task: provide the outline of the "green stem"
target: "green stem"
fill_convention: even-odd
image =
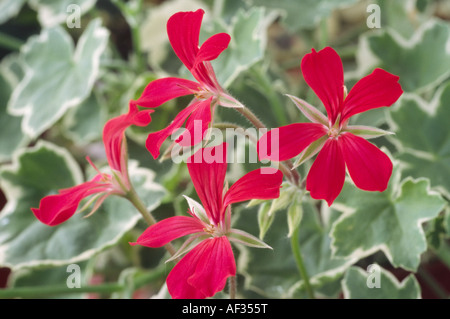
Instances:
[[[298,173],[295,169],[292,169],[292,163],[289,161],[283,161],[285,162],[280,162],[280,169],[286,177],[290,179],[294,184],[298,186],[299,185],[300,177]],[[240,113],[246,118],[258,129],[267,129],[266,127],[252,111],[246,107],[242,107],[244,108],[235,108],[235,111],[236,110]]]
[[[147,209],[145,205],[139,197],[136,192],[132,187],[125,195],[125,196],[135,207],[143,217],[149,226],[153,225],[157,223],[156,219],[153,216]],[[176,252],[176,251],[172,244],[170,243],[169,243],[164,246],[169,253],[173,256]]]
[[[230,278],[229,276],[229,293],[230,299],[235,299],[236,297],[236,278],[235,276],[231,276]]]
[[[304,283],[308,296],[310,299],[314,299],[314,292],[309,280],[309,279],[303,260],[300,249],[299,240],[299,227],[296,227],[291,237],[291,246],[297,266],[298,269],[301,277]]]
[[[33,287],[23,287],[4,289],[0,289],[0,299],[21,298],[39,298],[52,296],[65,294],[84,293],[99,293],[108,294],[121,291],[125,288],[122,285],[115,283],[113,284],[105,284],[75,288],[68,288],[67,285],[52,285]]]
[[[3,47],[7,49],[14,50],[20,50],[20,49],[24,42],[23,41],[19,39],[9,35],[2,32],[0,32],[0,47]]]
[[[91,293],[108,294],[125,291],[127,288],[125,285],[117,283],[108,283],[104,284],[87,286],[82,286],[79,288],[68,288],[67,285],[51,285],[32,287],[23,287],[0,289],[0,299],[23,298],[39,298],[63,295],[85,293]],[[136,276],[132,285],[136,290],[160,278],[166,274],[167,270],[167,264],[163,264],[152,271]]]

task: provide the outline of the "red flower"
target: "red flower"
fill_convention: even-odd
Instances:
[[[139,111],[135,104],[130,103],[129,112],[112,119],[105,124],[103,131],[103,140],[106,152],[107,160],[112,172],[112,175],[100,172],[92,163],[88,157],[87,159],[92,166],[97,170],[98,174],[91,180],[70,188],[60,190],[58,194],[46,196],[40,202],[39,208],[31,208],[32,212],[41,222],[50,226],[55,226],[67,220],[74,215],[81,200],[91,195],[96,194],[93,200],[96,202],[90,214],[94,212],[108,196],[113,194],[124,195],[126,191],[130,189],[131,185],[128,177],[125,132],[126,128],[132,125],[144,126],[150,123],[151,119],[149,114],[153,112],[152,110]]]
[[[343,77],[343,66],[339,56],[332,48],[328,47],[318,52],[314,50],[303,58],[301,65],[303,75],[307,83],[314,91],[324,104],[328,117],[326,117],[316,109],[307,103],[295,97],[290,97],[299,108],[312,123],[297,123],[289,125],[270,131],[258,141],[258,150],[260,158],[283,161],[300,154],[297,165],[319,152],[308,174],[306,182],[306,188],[314,199],[325,199],[330,206],[342,189],[345,178],[346,167],[355,185],[361,189],[369,191],[385,191],[392,172],[392,164],[389,157],[365,139],[386,134],[389,132],[364,126],[352,126],[348,125],[349,118],[354,115],[375,108],[392,105],[400,96],[403,92],[398,81],[399,77],[377,68],[369,75],[358,81],[347,95]],[[279,138],[279,150],[271,150],[268,143],[276,134]]]
[[[149,134],[145,145],[155,159],[159,156],[161,146],[165,139],[179,128],[186,122],[186,132],[175,141],[182,146],[189,146],[197,144],[202,140],[211,121],[216,105],[220,105],[228,107],[243,107],[240,103],[224,91],[218,83],[213,69],[209,61],[216,59],[222,51],[226,49],[230,41],[230,36],[224,32],[212,36],[199,47],[199,34],[204,11],[200,9],[194,12],[179,12],[175,14],[168,20],[167,29],[169,40],[175,53],[192,74],[197,82],[185,79],[171,77],[159,79],[151,82],[144,90],[142,95],[134,102],[143,107],[157,107],[171,99],[187,95],[194,95],[193,101],[177,115],[171,124],[163,130]],[[199,124],[198,132],[194,127],[197,120]]]
[[[253,236],[242,231],[231,228],[231,204],[254,199],[272,199],[278,197],[283,177],[281,171],[273,169],[273,174],[265,174],[259,169],[250,172],[238,180],[225,192],[224,187],[225,176],[227,168],[226,157],[226,142],[220,146],[201,149],[191,157],[187,164],[194,186],[202,204],[195,201],[185,196],[190,208],[188,212],[191,216],[176,216],[165,219],[149,227],[132,245],[141,245],[149,247],[160,247],[175,239],[188,235],[192,235],[172,258],[176,258],[189,251],[175,266],[168,276],[167,281],[168,290],[173,298],[186,298],[195,299],[213,296],[217,292],[223,290],[228,276],[235,276],[236,267],[230,241],[234,241],[256,247],[269,247]],[[202,161],[198,163],[193,162],[201,155]]]

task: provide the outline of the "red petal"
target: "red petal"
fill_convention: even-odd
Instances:
[[[189,158],[187,166],[196,191],[202,203],[209,218],[213,223],[217,224],[221,221],[222,201],[224,183],[227,166],[226,157],[227,159],[227,144],[225,143],[214,147],[209,147],[201,149]]]
[[[248,173],[242,177],[231,186],[224,197],[224,205],[223,209],[224,211],[229,204],[245,201],[252,199],[269,199],[278,198],[279,196],[281,184],[283,180],[283,173],[279,170],[273,170],[273,174],[263,173],[263,169],[258,169]]]
[[[224,33],[220,33],[212,36],[205,41],[200,48],[197,54],[196,59],[194,64],[194,68],[199,64],[205,61],[210,61],[216,59],[228,46],[231,38],[228,34]]]
[[[319,153],[310,170],[307,177],[306,189],[310,192],[311,197],[318,199],[325,199],[330,207],[343,188],[345,177],[345,163],[341,148],[337,140],[333,139],[328,139]]]
[[[155,132],[149,134],[146,141],[146,147],[155,159],[159,156],[160,152],[160,148],[165,139],[173,133],[182,126],[191,113],[195,111],[199,103],[200,102],[196,101],[181,111],[177,115],[170,125],[163,129],[159,131]]]
[[[188,80],[178,78],[170,77],[159,79],[153,81],[148,84],[141,95],[138,100],[134,101],[135,104],[145,107],[151,107],[149,108],[157,107],[166,102],[172,99],[182,96],[193,94],[193,92],[199,91],[199,84],[195,82]]]
[[[193,275],[201,257],[209,244],[209,240],[205,240],[200,243],[185,255],[174,267],[169,274],[166,281],[168,290],[173,299],[203,299],[207,297],[198,289],[188,283],[188,278]]]
[[[211,297],[216,293],[224,289],[228,276],[236,276],[236,268],[235,261],[230,242],[229,241],[226,236],[225,236],[208,239],[202,242],[204,249],[198,260],[197,266],[194,273],[187,280],[190,285],[198,289],[206,297]]]
[[[369,191],[384,191],[387,187],[392,171],[393,166],[391,161],[387,155],[380,150],[374,145],[362,138],[349,133],[343,133],[339,139],[345,162],[347,166],[350,175],[356,186],[361,189]]]
[[[129,106],[129,110],[127,114],[123,114],[108,121],[105,125],[103,131],[103,140],[108,161],[109,164],[112,169],[120,171],[126,170],[125,163],[125,156],[122,143],[125,136],[125,131],[130,125],[144,126],[148,125],[151,120],[150,114],[154,110],[145,110],[139,111],[136,105],[131,102]]]
[[[186,131],[175,141],[184,147],[195,145],[202,141],[206,132],[211,121],[211,106],[212,97],[208,99],[200,102],[197,105],[197,106],[190,116],[186,122]]]
[[[358,81],[352,88],[344,102],[341,120],[342,123],[351,116],[375,108],[390,106],[402,95],[403,91],[399,83],[398,84],[399,77],[385,71],[381,69],[377,68],[369,75]]]
[[[108,190],[110,185],[100,184],[95,181],[89,181],[73,187],[60,190],[60,194],[50,195],[42,198],[40,202],[39,208],[30,208],[38,220],[47,225],[54,226],[64,222],[74,215],[81,200],[95,193],[100,193]]]
[[[203,232],[204,224],[196,218],[185,216],[177,216],[173,217],[167,218],[147,228],[139,237],[135,243],[129,243],[132,245],[136,245],[136,244],[148,247],[160,247],[174,240],[183,236],[199,232]]]
[[[317,52],[313,48],[312,52],[304,56],[301,63],[301,67],[304,78],[307,83],[322,101],[326,109],[331,124],[334,124],[343,101],[344,88],[343,67],[340,57],[331,47],[327,47]]]
[[[167,24],[167,29],[169,40],[176,54],[183,63],[189,70],[193,67],[198,51],[199,37],[200,29],[204,13],[205,12],[201,9],[194,12],[179,12],[171,16]]]
[[[272,130],[263,135],[257,143],[258,154],[261,161],[267,159],[278,161],[284,161],[292,158],[299,154],[308,146],[313,142],[327,133],[327,129],[322,124],[314,123],[295,123]]]

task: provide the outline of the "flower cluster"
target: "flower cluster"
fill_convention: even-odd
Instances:
[[[350,125],[349,120],[355,115],[375,108],[392,105],[403,92],[398,82],[398,77],[380,69],[358,81],[348,93],[344,83],[343,66],[339,56],[332,48],[328,47],[317,52],[313,50],[302,58],[301,67],[305,81],[322,101],[327,115],[322,114],[317,108],[294,96],[289,96],[311,123],[297,123],[269,130],[257,143],[260,160],[287,161],[299,155],[292,169],[316,155],[306,180],[306,189],[312,198],[325,200],[330,206],[342,190],[347,169],[356,186],[367,191],[385,191],[392,172],[392,164],[389,157],[366,139],[390,133],[373,127]],[[173,15],[167,23],[168,37],[175,53],[196,81],[172,77],[158,79],[149,83],[138,99],[130,101],[128,113],[112,119],[106,123],[103,133],[103,141],[111,174],[102,173],[88,160],[99,173],[91,180],[42,199],[38,208],[31,209],[41,222],[51,226],[60,224],[74,215],[83,199],[95,195],[85,206],[94,203],[93,213],[109,195],[118,195],[127,198],[133,187],[128,176],[125,131],[130,125],[145,126],[151,122],[150,114],[167,101],[183,96],[193,95],[191,103],[179,113],[166,128],[148,135],[146,147],[155,160],[159,157],[161,147],[166,138],[184,125],[186,129],[175,142],[182,146],[192,146],[201,143],[213,121],[216,105],[238,109],[245,107],[220,86],[211,64],[228,46],[231,37],[227,34],[221,33],[211,36],[199,47],[199,37],[204,11],[200,9],[194,12],[180,12]],[[200,202],[186,196],[189,208],[186,215],[178,214],[150,225],[131,246],[162,247],[183,236],[189,236],[169,260],[177,262],[167,278],[168,290],[173,298],[207,298],[224,289],[228,277],[236,275],[236,264],[231,243],[243,244],[251,247],[270,248],[267,244],[247,232],[233,228],[231,222],[232,204],[254,199],[269,200],[279,198],[283,175],[279,169],[256,169],[244,175],[229,187],[226,181],[227,163],[227,143],[211,147],[201,147],[187,162],[187,169]],[[201,135],[193,134],[195,122],[201,122]]]

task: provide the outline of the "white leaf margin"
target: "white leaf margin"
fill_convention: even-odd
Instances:
[[[38,131],[34,130],[29,124],[33,111],[33,105],[30,101],[25,105],[21,105],[16,108],[17,101],[24,91],[34,75],[34,70],[23,61],[23,63],[25,73],[24,77],[14,90],[8,103],[7,108],[10,114],[18,116],[23,116],[22,127],[22,131],[32,139],[37,136],[44,130],[50,127],[53,124],[49,124]],[[87,41],[87,31],[93,28],[92,34],[94,39],[100,44],[95,51],[92,57],[93,65],[91,75],[86,81],[88,83],[88,87],[92,88],[95,80],[98,76],[100,72],[100,58],[107,45],[109,33],[107,29],[101,26],[101,18],[95,18],[88,26],[80,38],[74,53],[73,59],[76,64],[79,61]],[[39,35],[31,37],[21,48],[21,55],[23,56],[29,53],[32,49],[34,43],[44,43],[48,40],[50,32],[56,32],[67,45],[70,51],[74,52],[74,44],[68,33],[64,31],[61,27],[57,26],[56,27],[43,30]],[[87,92],[84,96],[71,99],[62,104],[54,116],[56,122],[67,110],[78,105],[88,97],[90,92]]]
[[[450,60],[450,27],[442,21],[436,18],[433,18],[428,20],[419,27],[412,36],[411,38],[406,39],[394,29],[390,28],[385,28],[368,32],[360,37],[356,58],[357,67],[354,71],[350,71],[345,74],[346,79],[359,79],[367,75],[382,62],[371,50],[368,41],[368,37],[380,36],[386,33],[390,36],[404,49],[411,49],[420,44],[428,31],[436,27],[447,28],[448,38],[445,44],[445,51]],[[416,93],[420,93],[425,92],[436,86],[436,84],[444,81],[450,74],[450,68],[449,70],[437,78],[432,82],[425,86],[415,90]]]
[[[360,260],[373,254],[379,251],[383,252],[393,267],[401,267],[406,270],[415,272],[418,269],[409,268],[404,265],[401,265],[394,262],[394,257],[389,247],[385,243],[376,245],[368,249],[364,249],[361,247],[357,247],[351,254],[344,256],[336,255],[337,248],[335,245],[335,239],[334,235],[336,226],[342,221],[354,214],[356,209],[337,202],[333,204],[333,208],[343,213],[341,215],[332,225],[329,234],[331,238],[330,248],[331,246],[332,257],[339,258],[348,258]],[[440,193],[431,189],[429,179],[423,178],[414,179],[411,177],[407,177],[400,183],[395,183],[392,192],[396,199],[402,197],[402,189],[404,184],[408,182],[413,182],[414,184],[418,184],[422,182],[426,182],[426,187],[425,189],[430,196],[442,199],[443,202],[441,210],[445,207],[446,204]],[[426,246],[426,241],[425,232],[422,226],[422,224],[436,217],[439,213],[438,211],[435,217],[423,218],[418,219],[416,225],[419,232],[422,236]],[[417,257],[420,264],[420,256]],[[400,172],[397,177],[400,178]],[[395,185],[399,185],[396,188]]]
[[[401,290],[409,283],[407,282],[412,281],[418,293],[415,299],[421,299],[421,291],[420,286],[413,274],[409,275],[400,282],[393,274],[377,264],[380,270],[381,276],[385,276],[398,290]],[[342,290],[344,299],[348,299],[359,298],[357,297],[352,297],[351,290],[346,283],[345,276],[341,283]],[[360,276],[366,278],[368,277],[368,273],[366,273],[363,269],[359,267],[353,266],[348,269],[353,269],[357,271]]]

